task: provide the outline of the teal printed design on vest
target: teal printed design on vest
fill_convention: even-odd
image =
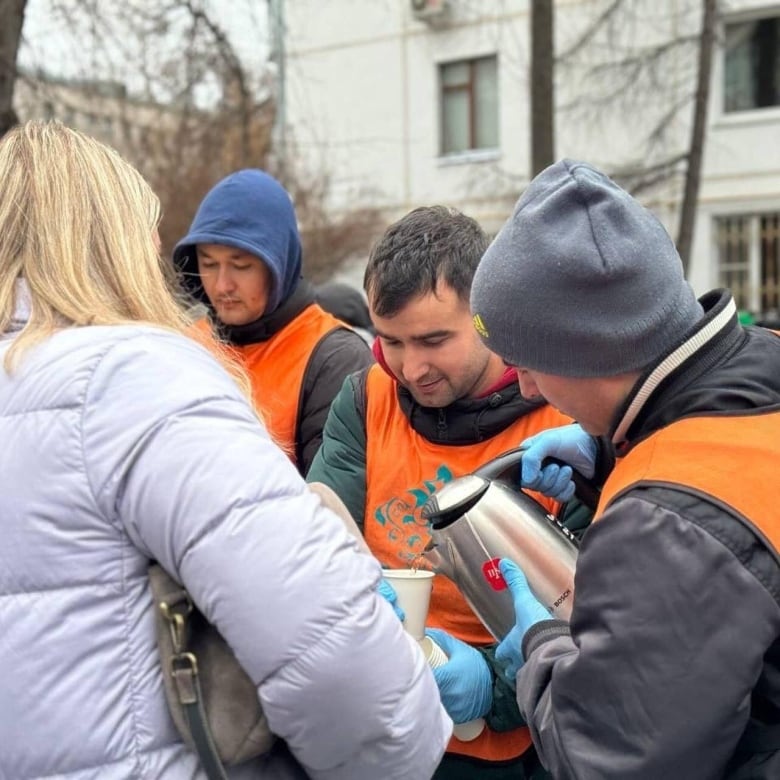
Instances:
[[[435,477],[425,480],[418,486],[408,488],[405,494],[392,498],[374,510],[374,518],[385,530],[388,539],[394,543],[397,549],[399,559],[405,563],[410,563],[420,555],[430,539],[429,523],[421,517],[422,507],[433,493],[447,483],[453,480],[454,475],[446,465],[441,464],[436,471]]]

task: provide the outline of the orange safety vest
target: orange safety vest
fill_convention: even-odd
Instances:
[[[244,346],[226,345],[238,357],[251,379],[253,402],[275,442],[284,450],[297,467],[296,441],[299,410],[302,402],[301,395],[305,373],[312,353],[323,338],[336,329],[349,327],[316,304],[311,304],[268,340]],[[196,340],[209,346],[211,328],[208,322],[199,319],[192,327],[197,331]],[[221,345],[211,344],[211,349],[225,348]]]
[[[297,456],[296,450],[298,419],[302,400],[301,395],[305,373],[312,354],[322,339],[332,331],[347,326],[316,304],[311,304],[268,340],[243,346],[232,346],[250,375],[255,406],[261,410],[267,427],[272,437],[284,450],[297,466]]]
[[[421,516],[422,506],[434,491],[453,479],[469,473],[498,455],[516,447],[527,437],[545,429],[571,423],[570,419],[548,405],[542,406],[519,419],[502,432],[484,441],[462,446],[433,443],[414,431],[398,403],[396,383],[378,364],[369,369],[366,382],[366,491],[364,535],[369,548],[385,567],[408,568],[418,557],[430,540],[426,521]],[[494,641],[467,603],[453,582],[442,575],[436,575],[434,580],[427,625],[445,630],[457,638],[470,644],[483,645]],[[532,743],[527,728],[498,733],[487,728],[472,742],[462,742],[453,736],[447,751],[493,761],[510,760],[523,754]],[[533,494],[549,511],[555,511],[557,504],[544,496]]]
[[[775,489],[778,454],[780,447],[780,410],[762,413],[702,416],[681,419],[658,431],[639,443],[617,462],[604,487],[594,520],[600,518],[611,502],[636,484],[672,486],[701,494],[729,508],[758,534],[770,550],[780,552],[780,510]]]

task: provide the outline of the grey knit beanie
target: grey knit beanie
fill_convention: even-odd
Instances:
[[[704,313],[683,273],[681,261],[672,240],[658,220],[609,178],[586,163],[563,159],[537,175],[519,200],[512,215],[487,250],[478,267],[472,286],[471,305],[476,327],[489,348],[512,364],[559,376],[582,377],[610,376],[644,368],[681,342],[683,336]]]

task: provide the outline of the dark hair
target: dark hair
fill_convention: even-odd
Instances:
[[[357,288],[345,283],[332,281],[320,285],[316,289],[316,298],[318,303],[323,309],[352,326],[373,331],[368,308],[363,295]]]
[[[468,301],[471,287],[476,268],[489,243],[488,238],[477,222],[455,209],[442,206],[431,206],[414,209],[387,229],[371,251],[364,276],[364,286],[376,314],[385,317],[394,315],[412,299],[436,290],[438,282],[442,281],[451,287],[462,300]]]

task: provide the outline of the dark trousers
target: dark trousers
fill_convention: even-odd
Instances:
[[[510,761],[492,762],[456,754],[445,754],[433,777],[433,780],[551,780],[551,776],[546,771],[539,762],[534,749],[530,748],[523,755]]]

